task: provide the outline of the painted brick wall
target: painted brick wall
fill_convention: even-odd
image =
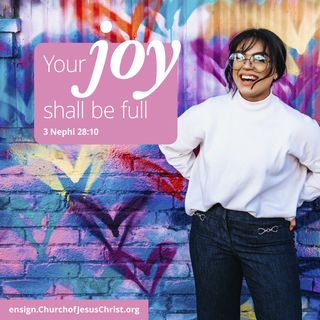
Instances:
[[[210,96],[224,93],[226,89],[223,75],[228,39],[233,33],[249,26],[265,26],[277,32],[289,47],[289,67],[287,77],[273,89],[285,102],[319,120],[320,79],[319,58],[319,2],[315,1],[187,1],[149,1],[147,6],[144,1],[114,1],[110,4],[86,1],[46,0],[42,1],[20,1],[18,7],[12,7],[12,1],[1,1],[0,15],[7,18],[0,20],[0,215],[0,298],[75,299],[148,298],[150,306],[150,320],[180,320],[196,319],[194,288],[188,248],[188,236],[191,219],[184,213],[183,204],[187,183],[165,162],[156,145],[126,146],[37,145],[33,141],[33,51],[36,44],[43,42],[92,42],[101,37],[97,27],[103,19],[112,19],[117,29],[110,37],[110,41],[121,41],[131,38],[146,41],[156,38],[163,40],[180,39],[184,45],[179,64],[179,113]],[[319,218],[320,201],[305,204],[298,213],[296,241],[300,264],[303,299],[304,320],[319,319],[320,305],[320,222]],[[255,319],[249,292],[244,282],[242,298],[242,319]],[[246,18],[238,19],[240,12],[248,12]]]

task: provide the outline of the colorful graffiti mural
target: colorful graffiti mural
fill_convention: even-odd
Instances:
[[[166,41],[179,39],[184,47],[179,62],[179,88],[178,107],[179,113],[211,96],[226,93],[226,83],[223,75],[228,49],[228,39],[236,32],[249,27],[266,27],[278,33],[289,48],[288,74],[272,89],[283,101],[320,121],[320,5],[320,1],[258,0],[202,0],[194,1],[148,0],[90,1],[68,0],[24,1],[20,0],[15,9],[6,7],[6,19],[0,20],[0,33],[11,34],[0,39],[2,57],[10,51],[11,58],[0,59],[0,106],[0,137],[1,141],[0,176],[0,268],[1,298],[60,299],[103,299],[115,297],[149,298],[150,304],[150,319],[195,319],[194,288],[188,250],[188,232],[191,220],[182,212],[186,183],[180,175],[164,161],[156,145],[131,146],[41,145],[35,143],[33,137],[33,54],[35,46],[42,42],[92,42],[102,38],[117,42],[133,39],[145,42],[155,39]],[[301,271],[301,286],[303,294],[304,320],[318,318],[320,310],[319,199],[300,208],[297,221],[296,239]],[[242,319],[255,319],[250,296],[244,283],[242,299]],[[100,32],[100,23],[107,19],[113,22],[113,32],[106,35]],[[10,24],[14,27],[1,27]]]

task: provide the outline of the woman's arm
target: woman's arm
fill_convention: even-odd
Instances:
[[[296,155],[301,164],[307,167],[310,171],[307,176],[304,186],[300,195],[300,201],[312,201],[320,196],[320,128],[317,122],[308,117],[304,117],[303,126],[300,127],[299,134],[295,137],[296,141],[293,141],[296,147]]]
[[[196,157],[193,151],[198,145],[200,145],[204,138],[204,124],[205,120],[202,115],[203,113],[203,107],[199,105],[190,108],[181,115],[178,119],[178,123],[177,138],[175,142],[171,144],[167,145],[159,145],[160,149],[165,156],[169,164],[170,164],[177,170],[187,179],[190,179],[191,170],[195,161]]]

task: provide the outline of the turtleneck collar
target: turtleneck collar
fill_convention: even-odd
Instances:
[[[267,108],[270,104],[273,97],[272,90],[270,93],[265,99],[253,102],[247,100],[242,97],[239,91],[240,90],[237,90],[233,98],[242,108],[247,110],[250,111],[256,111],[261,110]]]

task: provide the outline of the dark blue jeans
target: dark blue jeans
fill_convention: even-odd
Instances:
[[[225,209],[220,205],[216,205],[206,212],[198,212],[192,216],[192,225],[190,235],[190,253],[195,282],[198,320],[240,320],[240,296],[243,277],[245,277],[254,305],[257,320],[302,320],[302,313],[298,265],[293,234],[289,229],[289,222],[281,218],[256,218],[246,212]]]

